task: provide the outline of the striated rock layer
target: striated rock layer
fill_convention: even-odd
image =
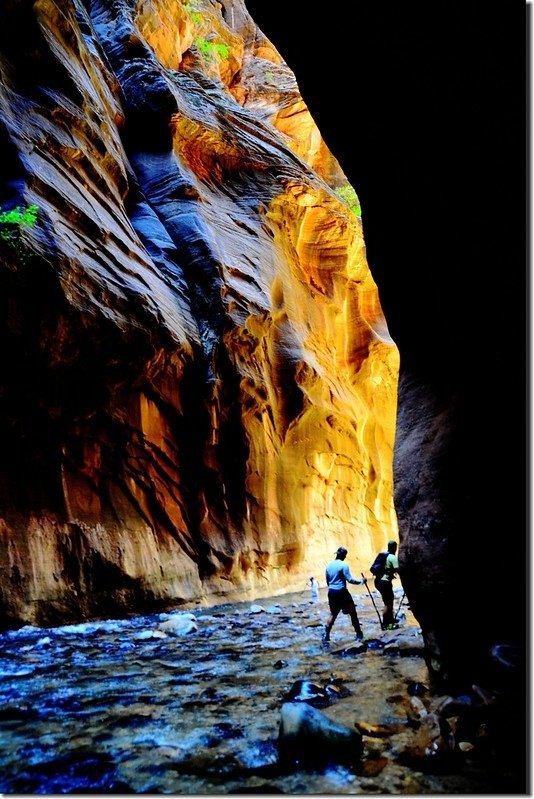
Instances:
[[[1,132],[4,155],[0,186],[2,210],[37,205],[37,222],[3,226],[15,233],[1,238],[2,368],[0,382],[0,559],[2,624],[46,623],[182,603],[209,602],[302,588],[308,574],[319,574],[339,543],[347,546],[353,572],[366,569],[375,551],[398,533],[392,495],[392,454],[396,409],[398,351],[389,334],[366,258],[357,197],[310,116],[291,71],[248,14],[242,1],[112,0],[94,2],[38,0],[31,5],[9,1],[1,31]]]

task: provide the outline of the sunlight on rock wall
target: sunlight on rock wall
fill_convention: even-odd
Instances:
[[[61,14],[55,4],[42,0],[13,20],[27,32],[29,52],[19,53],[7,29],[2,35],[2,134],[11,149],[5,184],[18,189],[6,202],[38,204],[38,225],[22,233],[33,260],[23,264],[2,251],[0,273],[7,311],[5,335],[13,360],[5,371],[6,453],[0,479],[3,515],[0,567],[3,579],[2,600],[8,619],[53,619],[186,602],[264,595],[303,587],[308,573],[319,575],[339,544],[347,545],[352,569],[357,574],[398,530],[393,505],[392,466],[398,363],[366,258],[358,198],[309,114],[290,70],[248,15],[243,2],[94,0],[90,16],[81,2],[67,2]],[[43,376],[29,401],[17,362],[20,352],[29,353],[28,369]],[[17,490],[28,458],[35,464]]]

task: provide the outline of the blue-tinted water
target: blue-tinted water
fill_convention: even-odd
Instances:
[[[259,613],[251,602],[194,610],[192,629],[189,615],[176,613],[95,622],[48,629],[28,627],[0,634],[0,792],[7,794],[117,793],[182,794],[269,793],[408,793],[443,792],[469,792],[459,776],[422,775],[397,763],[395,753],[413,730],[387,739],[365,739],[364,756],[374,763],[386,761],[376,774],[335,764],[307,770],[277,768],[280,707],[296,680],[310,680],[321,687],[333,682],[341,689],[321,711],[351,728],[357,720],[375,724],[406,721],[407,684],[427,681],[419,628],[409,613],[399,633],[382,634],[371,601],[362,588],[354,592],[365,633],[372,639],[367,650],[347,655],[346,648],[356,643],[347,616],[338,618],[328,649],[321,642],[321,627],[327,614],[325,601],[311,602],[306,592],[258,601]],[[400,635],[413,644],[402,656],[382,646]],[[187,629],[172,635],[164,625],[180,616]]]

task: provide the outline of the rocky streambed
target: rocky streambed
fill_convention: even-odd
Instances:
[[[325,596],[313,602],[306,591],[248,602],[44,629],[29,627],[0,634],[0,791],[5,794],[122,793],[228,794],[233,793],[341,794],[404,793],[506,793],[517,775],[492,749],[493,699],[481,688],[463,697],[431,696],[421,633],[408,607],[400,606],[398,629],[382,632],[370,596],[362,585],[352,589],[366,638],[357,643],[347,616],[339,616],[328,645],[320,641],[327,609]],[[402,589],[396,589],[396,608],[402,599]]]

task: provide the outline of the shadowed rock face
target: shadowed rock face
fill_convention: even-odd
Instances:
[[[175,0],[39,3],[9,3],[1,31],[1,209],[37,204],[37,224],[17,227],[16,242],[0,239],[1,324],[0,601],[4,626],[30,622],[41,623],[254,593],[259,596],[303,585],[304,577],[321,569],[341,541],[347,546],[354,574],[367,567],[377,549],[398,532],[392,497],[392,458],[399,354],[389,335],[367,261],[355,194],[348,203],[335,192],[351,188],[338,163],[325,146],[286,63],[250,18],[241,0],[184,4]]]
[[[426,14],[419,3],[350,3],[351,23],[343,30],[339,23],[349,3],[321,16],[309,14],[305,0],[293,0],[290,18],[282,0],[249,0],[249,10],[295,71],[303,96],[323,135],[361,195],[368,254],[390,330],[401,355],[394,462],[395,502],[399,528],[399,559],[410,604],[423,629],[430,667],[438,682],[469,690],[473,682],[496,680],[495,644],[518,645],[522,668],[508,670],[508,686],[515,694],[514,707],[525,706],[525,643],[528,638],[528,515],[524,480],[528,437],[525,421],[527,330],[522,298],[528,294],[524,195],[516,190],[528,168],[524,147],[525,15],[519,6],[494,7],[473,2],[433,4]],[[307,42],[333,42],[328,71]],[[356,124],[341,125],[337,114],[349,101]],[[496,191],[501,200],[496,215],[487,206]],[[494,59],[494,42],[499,41],[501,59]],[[331,72],[348,79],[332,82]],[[504,730],[518,726],[509,720]]]

